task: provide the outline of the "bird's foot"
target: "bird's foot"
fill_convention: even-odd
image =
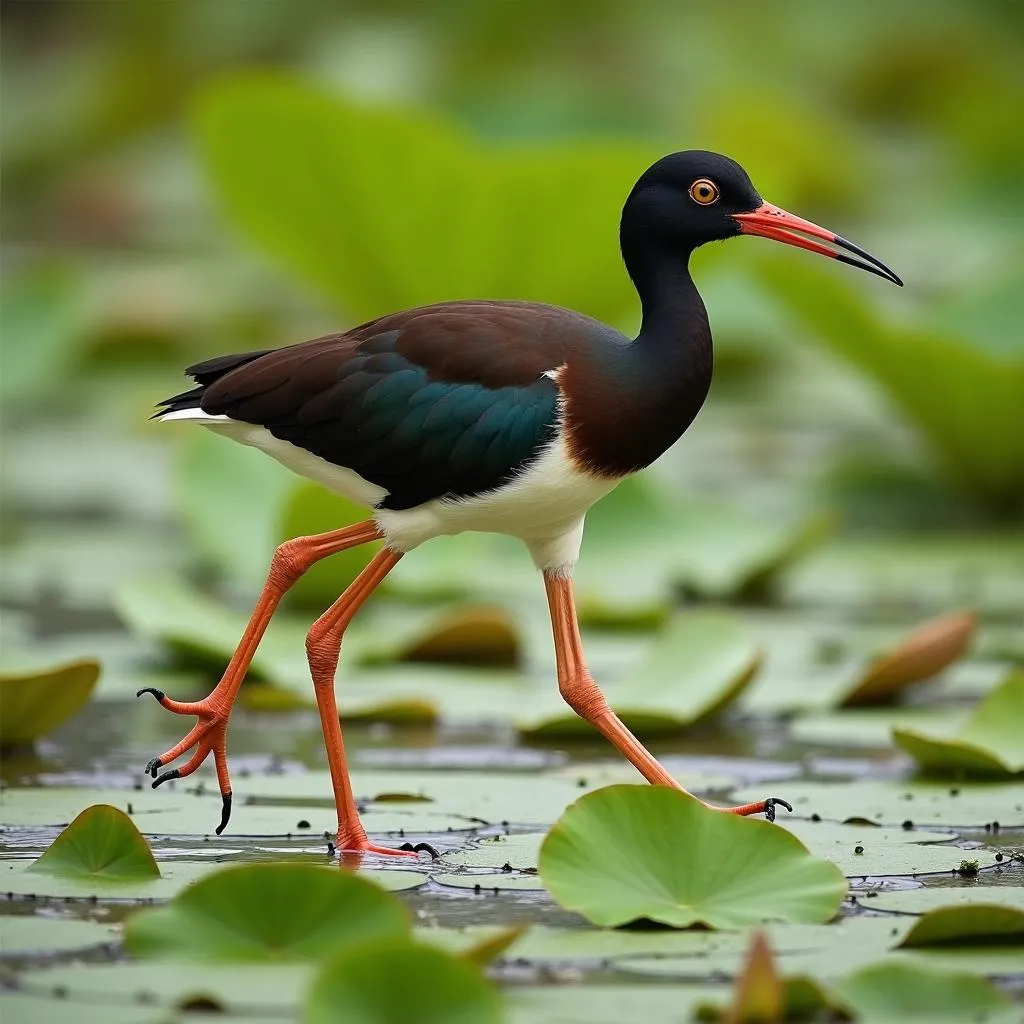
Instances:
[[[733,807],[719,807],[714,809],[741,816],[749,816],[763,813],[766,819],[771,822],[775,821],[777,806],[785,807],[787,811],[792,812],[794,807],[788,802],[778,797],[769,797],[764,800]]]
[[[409,857],[418,858],[420,849],[414,847],[410,844],[404,844],[403,848],[394,848],[377,845],[369,841],[364,833],[350,832],[339,829],[337,836],[337,851],[343,859],[354,856],[369,854],[398,857]],[[421,849],[427,844],[420,844]]]
[[[179,743],[161,755],[150,760],[144,771],[153,777],[152,789],[168,781],[189,776],[197,770],[211,753],[213,754],[222,800],[221,820],[215,831],[218,836],[224,831],[230,818],[232,803],[232,794],[226,756],[226,734],[230,710],[210,698],[197,702],[179,702],[167,697],[161,690],[146,686],[137,692],[137,698],[144,693],[151,693],[161,706],[175,714],[194,715],[198,722]],[[183,766],[157,774],[161,770],[193,747],[198,749]]]

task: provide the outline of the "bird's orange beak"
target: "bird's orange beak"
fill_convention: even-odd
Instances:
[[[832,232],[769,203],[765,202],[754,211],[732,215],[739,224],[741,233],[761,236],[808,250],[875,274],[902,287],[903,281],[880,261],[855,244]],[[856,259],[812,240],[821,239],[860,258]]]

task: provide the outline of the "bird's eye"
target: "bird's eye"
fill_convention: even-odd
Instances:
[[[689,189],[689,195],[695,202],[701,205],[709,205],[715,202],[719,197],[719,189],[710,179],[702,178],[693,182]]]

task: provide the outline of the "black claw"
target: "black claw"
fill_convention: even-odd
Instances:
[[[158,769],[162,767],[162,763],[160,757],[155,757],[148,762],[145,768],[145,773],[150,775],[154,778],[157,778]]]
[[[230,819],[232,806],[232,793],[229,791],[222,794],[222,814],[221,821],[215,832],[218,836],[224,831]]]
[[[173,769],[158,776],[152,784],[152,788],[155,789],[165,782],[171,780],[180,778],[180,773],[178,769]]]
[[[437,850],[429,844],[424,842],[421,842],[412,847],[414,852],[426,852],[431,856],[432,860],[436,860],[440,856]]]
[[[137,698],[146,693],[152,694],[159,704],[161,702],[166,698],[164,692],[154,687],[143,687],[137,691]]]
[[[786,808],[786,810],[792,813],[793,809],[792,805],[788,802],[780,798],[773,798],[766,799],[764,812],[767,820],[771,822],[775,821],[776,816],[775,807],[779,805]]]

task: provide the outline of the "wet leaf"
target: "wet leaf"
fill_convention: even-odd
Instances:
[[[811,857],[795,837],[767,822],[741,818],[709,809],[690,795],[662,787],[614,786],[583,797],[568,809],[549,834],[540,852],[540,870],[545,886],[562,906],[581,913],[598,926],[615,926],[646,917],[678,928],[701,922],[713,928],[733,928],[773,919],[821,923],[833,917],[846,891],[845,879],[834,865]]]
[[[960,1021],[972,1019],[1009,1006],[1009,1000],[991,983],[968,974],[942,973],[907,964],[880,963],[861,970],[837,983],[834,989],[836,998],[859,1018],[871,1020],[951,1020]]]
[[[363,877],[342,868],[301,864],[248,864],[228,867],[209,875],[184,889],[166,906],[134,914],[125,927],[125,947],[131,954],[144,957],[224,962],[310,960],[370,941],[409,935],[409,915],[397,899]]]
[[[0,747],[7,748],[31,744],[35,740],[51,732],[80,711],[88,701],[99,678],[101,666],[94,660],[78,660],[49,669],[30,672],[0,674]]]
[[[993,944],[1011,944],[1024,947],[1024,910],[985,902],[986,892],[975,892],[977,903],[936,907],[923,915],[899,944],[905,948],[941,945],[959,946]]]
[[[28,954],[51,954],[58,951],[83,950],[116,942],[120,937],[120,930],[117,926],[73,919],[56,919],[38,916],[16,915],[0,916],[0,957],[24,956]]]
[[[1024,772],[1024,674],[1016,671],[980,703],[968,719],[951,735],[944,737],[912,729],[897,727],[892,730],[893,741],[914,758],[923,769],[934,772],[1005,777]]]
[[[338,1020],[349,1024],[401,1024],[412,1020],[422,1024],[498,1024],[503,1016],[498,992],[473,964],[439,949],[398,940],[358,947],[327,960],[317,974],[309,994],[303,1019],[308,1024],[333,1024]]]
[[[977,627],[977,618],[971,612],[955,612],[926,621],[904,636],[898,645],[873,661],[838,702],[845,707],[888,702],[896,694],[910,685],[928,680],[963,655]]]
[[[996,822],[1003,826],[1024,825],[1024,792],[1014,783],[991,783],[971,782],[954,784],[925,781],[883,781],[863,780],[853,784],[845,782],[786,781],[785,796],[793,804],[796,815],[807,818],[815,814],[827,821],[864,820],[882,825],[899,827],[908,820],[915,826],[979,827]],[[744,787],[730,795],[738,802],[763,798],[763,788]]]
[[[702,1003],[727,995],[728,989],[710,984],[693,984],[682,986],[601,983],[582,985],[561,985],[511,986],[508,993],[509,1024],[566,1024],[577,1021],[585,1021],[589,1024],[622,1024],[626,1021],[685,1021],[694,1019],[693,1015]]]
[[[956,888],[947,886],[878,892],[870,902],[871,909],[921,914],[937,908],[980,903],[1014,908],[1024,912],[1024,887],[1005,885],[979,885],[973,882]]]
[[[91,882],[137,882],[160,877],[160,872],[149,846],[128,815],[113,806],[97,804],[83,810],[39,858],[30,865],[29,871],[65,878],[87,880]]]

